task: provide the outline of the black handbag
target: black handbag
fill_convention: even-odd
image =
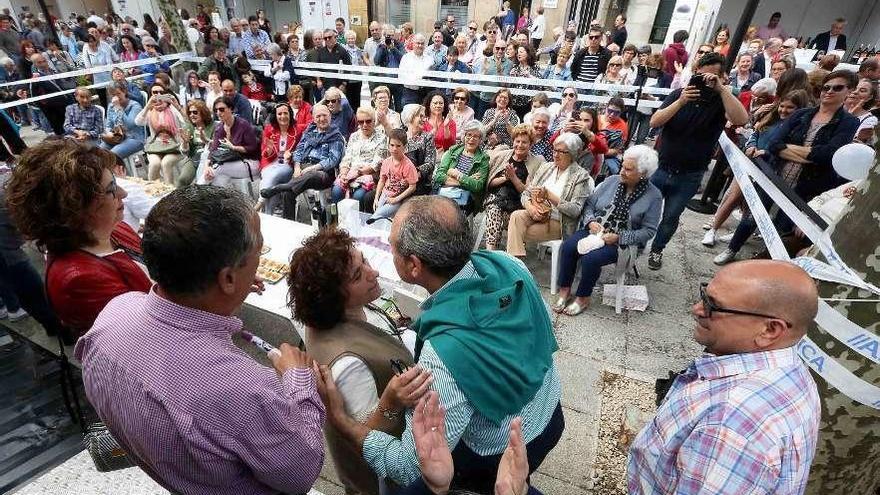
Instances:
[[[210,152],[209,159],[212,164],[220,165],[227,162],[242,161],[243,159],[240,153],[231,149],[223,147],[218,147],[218,148]]]

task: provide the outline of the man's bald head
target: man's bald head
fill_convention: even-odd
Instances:
[[[791,323],[793,332],[799,334],[798,338],[804,335],[817,314],[818,306],[818,294],[815,282],[803,269],[792,263],[773,260],[750,260],[731,264],[724,267],[715,277],[724,274],[740,281],[751,306],[757,312],[775,315]]]

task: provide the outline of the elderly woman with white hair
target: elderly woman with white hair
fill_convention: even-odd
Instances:
[[[462,143],[450,147],[444,154],[434,173],[433,178],[434,189],[441,195],[452,199],[461,207],[466,208],[481,204],[489,172],[489,157],[481,148],[481,144],[485,136],[485,132],[481,123],[475,119],[464,123],[462,135]]]
[[[575,163],[583,147],[583,142],[575,133],[563,132],[553,142],[553,161],[545,163],[529,176],[524,190],[521,196],[521,203],[525,209],[512,212],[508,227],[507,252],[515,256],[525,256],[525,242],[538,242],[566,238],[574,233],[580,213],[586,199],[591,192],[594,184],[588,172]]]
[[[588,199],[581,217],[580,229],[562,243],[559,254],[559,296],[553,307],[554,311],[573,316],[579,314],[589,307],[591,296],[603,266],[616,262],[621,249],[636,246],[640,252],[656,233],[662,209],[662,196],[658,188],[648,180],[658,167],[658,155],[652,148],[644,145],[637,145],[625,150],[620,174],[607,177]],[[574,301],[570,301],[572,285],[579,260],[581,268],[581,278],[574,295]]]
[[[285,54],[282,48],[277,43],[272,43],[265,47],[271,58],[271,63],[269,67],[267,75],[273,79],[272,92],[274,102],[283,102],[287,101],[287,92],[295,75],[294,68],[292,64],[294,60]]]

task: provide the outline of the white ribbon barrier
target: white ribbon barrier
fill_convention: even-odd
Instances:
[[[797,208],[770,180],[726,135],[722,133],[719,142],[771,256],[775,259],[794,262],[805,269],[812,277],[854,286],[876,295],[880,293],[876,287],[865,282],[845,263],[834,249],[829,235]],[[834,387],[852,399],[880,410],[880,389],[856,376],[827,354],[806,335],[797,346],[797,352],[807,365]],[[880,337],[857,325],[820,299],[818,303],[818,311],[815,322],[830,335],[872,361],[880,365]],[[831,263],[827,264],[811,258],[798,258],[791,260],[771,219],[751,180],[760,186],[776,204],[814,243]]]
[[[155,63],[180,59],[192,52],[183,52],[177,54],[165,55],[158,57],[137,60],[133,61],[106,65],[84,69],[70,71],[44,76],[34,77],[6,83],[0,84],[0,88],[29,84],[35,82],[39,82],[70,78],[75,78],[83,75],[87,75],[112,71],[114,68],[127,69]]]
[[[0,110],[25,105],[43,100],[74,93],[78,88],[93,89],[99,89],[113,84],[113,80],[86,86],[79,86],[75,88],[39,96],[26,98],[0,104]],[[143,73],[128,77],[125,79],[131,81],[144,78],[150,74]],[[27,83],[34,82],[36,78],[26,81]],[[179,61],[174,63],[171,67],[174,67],[180,63]],[[69,73],[63,73],[67,78]]]

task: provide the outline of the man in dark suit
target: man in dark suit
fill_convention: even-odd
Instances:
[[[837,18],[831,26],[831,30],[817,34],[810,44],[808,48],[815,49],[829,53],[833,50],[847,50],[846,37],[843,33],[846,24],[846,20],[842,18]]]
[[[777,38],[770,38],[766,43],[763,51],[758,54],[754,57],[753,67],[753,71],[759,74],[762,78],[770,76],[770,67],[781,49],[783,43],[781,39]]]

